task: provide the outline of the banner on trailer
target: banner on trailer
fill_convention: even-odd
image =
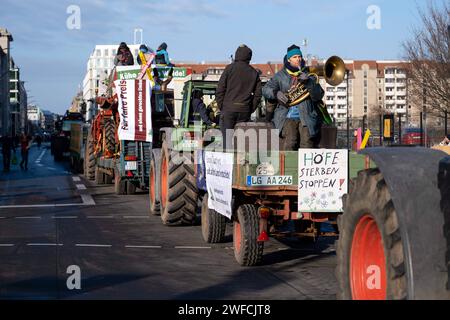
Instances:
[[[343,212],[343,204],[342,199],[343,195],[347,193],[348,185],[348,151],[340,149],[299,149],[298,154],[298,212]]]
[[[117,92],[118,102],[118,107],[120,118],[120,123],[118,132],[119,140],[140,141],[152,142],[151,100],[151,88],[148,80],[116,80],[115,84]]]
[[[230,219],[232,214],[231,202],[232,198],[232,194],[233,162],[234,156],[232,153],[212,152],[206,151],[205,156],[206,182],[208,193],[208,207],[225,216]]]

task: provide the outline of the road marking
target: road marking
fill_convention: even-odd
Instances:
[[[37,217],[33,216],[25,216],[23,217],[15,217],[15,219],[41,219],[41,217],[39,216],[35,216]]]
[[[49,170],[58,170],[52,167],[45,167]]]
[[[77,244],[74,246],[83,247],[112,247],[112,245],[108,245],[94,244]]]
[[[95,205],[95,201],[94,200],[90,194],[81,194],[81,197],[84,205]]]
[[[10,247],[14,246],[14,244],[0,244],[0,247]]]
[[[76,188],[79,190],[86,190],[87,189],[85,185],[81,184],[76,184]]]
[[[134,218],[142,218],[147,219],[150,217],[146,216],[124,216],[122,217],[126,219],[131,218],[129,219]]]
[[[173,248],[178,249],[211,249],[211,247],[194,246],[176,246]]]
[[[72,177],[73,181],[77,181],[75,182],[80,181],[81,181],[80,177],[76,176],[74,176]]]
[[[0,217],[0,219],[5,219],[7,217]]]
[[[54,216],[51,218],[56,219],[75,219],[79,217],[77,216]]]
[[[95,219],[100,218],[100,219],[104,218],[108,219],[109,218],[114,218],[114,216],[87,216],[87,218],[91,219]]]
[[[27,246],[63,246],[63,244],[49,243],[28,243]]]
[[[154,246],[138,245],[125,245],[125,248],[144,248],[155,249],[159,249],[163,247],[161,246]]]
[[[27,243],[27,246],[34,247],[54,247],[59,246],[57,247],[61,247],[64,245],[61,243]]]
[[[45,166],[39,163],[37,163],[37,166],[41,167]]]
[[[51,204],[31,205],[10,205],[0,206],[0,209],[4,209],[23,208],[34,208],[55,207],[62,207],[77,206],[81,206],[94,205],[96,204],[94,200],[91,195],[87,194],[81,194],[82,202],[83,203],[78,203],[58,204]]]

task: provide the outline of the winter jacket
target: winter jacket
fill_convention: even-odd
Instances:
[[[251,48],[242,46],[237,49],[235,56],[235,61],[226,67],[220,78],[216,91],[216,100],[220,109],[224,112],[246,112],[253,113],[257,108],[260,102],[262,96],[261,87],[261,83],[258,72],[249,64],[252,54]]]
[[[163,50],[159,50],[156,52],[155,63],[157,64],[166,65],[170,65],[170,61],[168,53],[166,50],[162,49]]]
[[[311,77],[305,84],[305,86],[310,92],[310,97],[301,102],[298,106],[300,115],[300,120],[303,126],[307,126],[311,137],[315,137],[319,134],[322,121],[320,116],[316,108],[316,103],[320,101],[324,95],[324,91],[320,85],[315,82],[315,78]],[[277,92],[280,91],[286,94],[293,84],[294,79],[284,68],[276,74],[263,88],[262,91],[264,97],[269,100],[277,100]],[[275,127],[281,131],[285,123],[288,112],[288,108],[281,104],[279,102],[274,112],[273,122]]]

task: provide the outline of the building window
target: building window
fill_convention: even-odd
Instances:
[[[110,50],[106,49],[104,51],[104,55],[106,58],[109,54],[109,51]]]
[[[96,56],[99,57],[101,56],[101,51],[102,50],[98,49],[96,51]]]

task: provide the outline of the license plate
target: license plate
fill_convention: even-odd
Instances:
[[[69,157],[70,156],[70,152],[64,152],[63,155],[65,157]]]
[[[135,161],[129,161],[125,162],[125,170],[137,170],[137,162]]]
[[[287,185],[291,185],[293,184],[293,180],[292,176],[247,176],[247,185],[250,186],[276,186]]]

